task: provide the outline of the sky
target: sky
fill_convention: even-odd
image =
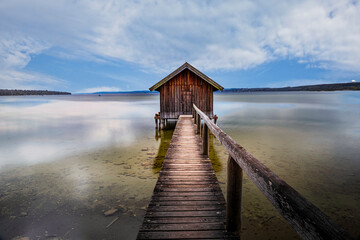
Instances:
[[[279,87],[342,82],[360,81],[360,1],[332,0],[300,0],[208,1],[160,1],[46,0],[0,0],[0,89],[41,89],[65,91],[76,93],[104,91],[121,91],[146,90],[185,62],[189,63],[226,88]]]

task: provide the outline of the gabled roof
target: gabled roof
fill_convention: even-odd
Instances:
[[[198,76],[211,85],[215,88],[221,91],[224,89],[223,87],[201,72],[191,65],[189,63],[185,62],[184,64],[174,71],[157,83],[148,89],[151,91],[157,90],[160,87],[165,83],[174,77],[181,72],[186,69],[188,69]]]

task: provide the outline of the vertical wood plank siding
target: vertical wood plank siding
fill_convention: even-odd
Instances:
[[[186,69],[162,85],[159,90],[160,94],[160,113],[161,118],[170,118],[177,119],[179,115],[192,113],[192,105],[194,104],[200,108],[203,112],[211,118],[213,115],[213,95],[214,87],[209,84],[188,69]]]

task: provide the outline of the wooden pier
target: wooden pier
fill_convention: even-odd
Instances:
[[[181,115],[178,121],[156,185],[142,225],[138,235],[137,239],[238,239],[234,233],[230,234],[225,231],[226,211],[225,200],[214,171],[208,156],[203,154],[203,150],[200,137],[196,133],[197,129],[193,123],[192,115]]]
[[[193,104],[193,115],[180,115],[151,200],[138,235],[138,239],[237,239],[241,233],[242,177],[244,172],[285,219],[297,232],[302,239],[352,239],[352,237],[318,208],[310,202],[241,146],[210,120],[208,116]],[[209,136],[210,131],[217,138],[229,155],[227,166],[227,194],[226,203],[208,156],[209,150]]]

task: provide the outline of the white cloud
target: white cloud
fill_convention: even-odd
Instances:
[[[314,63],[310,66],[325,68],[333,68],[359,72],[360,60],[360,28],[360,4],[347,1],[302,1],[295,6],[286,6],[282,9],[282,13],[276,17],[268,18],[265,22],[265,27],[269,29],[266,44],[272,48],[275,56],[281,57],[300,58],[302,62]]]
[[[247,69],[277,59],[295,59],[312,67],[316,67],[360,72],[360,3],[343,0],[335,1],[310,0],[304,1],[209,1],[104,1],[97,0],[87,1],[53,1],[39,0],[33,1],[13,0],[0,3],[0,30],[12,39],[27,39],[12,43],[0,37],[1,54],[6,56],[3,60],[4,66],[16,66],[21,69],[28,63],[32,55],[40,53],[49,48],[48,53],[65,58],[78,58],[90,61],[126,61],[138,64],[148,71],[169,72],[187,60],[202,70],[230,70]]]
[[[36,40],[31,37],[25,37],[20,34],[16,38],[12,38],[10,35],[5,33],[0,38],[0,88],[11,89],[48,89],[52,90],[55,86],[67,84],[66,82],[55,77],[40,73],[22,70],[30,62],[32,54],[33,55],[39,54],[50,46],[47,43],[40,40]]]
[[[9,34],[3,33],[0,38],[0,69],[12,69],[16,68],[20,69],[26,66],[31,59],[31,55],[41,53],[45,49],[49,46],[44,42],[35,39],[31,37],[26,37],[19,35],[15,38]]]
[[[77,93],[87,93],[104,92],[116,92],[121,91],[121,89],[117,87],[111,87],[103,86],[99,86],[101,87],[96,87],[83,89],[76,92]]]
[[[22,71],[7,69],[9,70],[4,70],[0,71],[0,89],[17,89],[40,90],[56,90],[55,87],[61,85],[63,86],[67,84],[64,80],[58,79],[54,77],[39,73],[34,72]]]

